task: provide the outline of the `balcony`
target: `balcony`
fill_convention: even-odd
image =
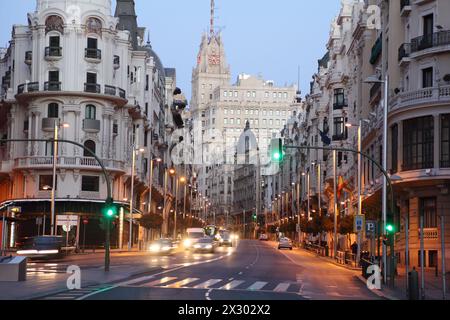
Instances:
[[[32,63],[32,51],[27,51],[25,54],[25,61],[24,59],[25,64],[29,65],[29,67]]]
[[[83,169],[84,168],[92,170],[93,169],[101,171],[101,167],[95,158],[89,157],[79,157],[63,156],[59,156],[57,160],[57,165],[61,168],[79,168]],[[53,164],[53,156],[41,157],[37,157],[28,157],[18,158],[14,161],[14,165],[16,169],[34,169],[38,168],[45,169],[50,169]],[[102,163],[108,171],[118,171],[125,172],[125,162],[111,159],[103,159]]]
[[[116,96],[117,92],[117,88],[113,86],[107,85],[105,85],[104,92],[107,96],[108,95]]]
[[[39,83],[37,82],[29,82],[31,83],[23,84],[19,85],[18,87],[17,94],[22,94],[27,93],[38,92],[39,90]]]
[[[412,39],[411,44],[411,54],[420,52],[429,49],[435,49],[428,53],[435,53],[443,51],[450,51],[450,31],[441,31],[431,34],[422,36]]]
[[[44,91],[61,91],[61,82],[51,81],[44,83]]]
[[[100,127],[101,125],[99,120],[88,119],[84,119],[83,122],[83,130],[86,132],[92,133],[96,133],[100,132]]]
[[[424,234],[424,240],[438,240],[439,238],[439,233],[438,228],[424,228],[423,232]],[[420,228],[418,231],[418,236],[420,240],[421,237]]]
[[[53,132],[55,129],[56,124],[60,121],[59,120],[58,118],[43,118],[42,121],[42,130],[48,132]]]
[[[400,1],[401,15],[403,17],[408,17],[412,9],[411,7],[410,0],[402,0]]]
[[[347,107],[348,107],[348,100],[346,99],[342,100],[344,101],[335,102],[333,105],[333,110],[341,110]]]
[[[90,62],[98,63],[101,61],[102,57],[101,50],[99,49],[86,48],[85,51],[85,58]]]
[[[119,95],[122,99],[126,99],[126,91],[120,88],[117,90],[119,91]]]
[[[45,50],[45,59],[50,61],[53,60],[59,60],[62,56],[62,48],[60,47],[46,47]]]
[[[409,43],[405,43],[401,45],[398,51],[398,59],[400,66],[405,65],[403,64],[408,64],[410,61],[411,48],[411,44]]]
[[[115,70],[119,69],[120,67],[120,57],[116,55],[115,54],[113,61],[113,66]]]
[[[397,111],[406,108],[411,108],[418,107],[422,105],[431,106],[431,105],[448,104],[450,101],[450,85],[446,85],[448,86],[434,87],[421,89],[419,90],[401,93],[394,98],[391,102],[390,107],[390,112]]]
[[[91,93],[95,93],[99,94],[101,93],[101,89],[100,84],[90,83],[85,83],[84,86],[84,92]]]

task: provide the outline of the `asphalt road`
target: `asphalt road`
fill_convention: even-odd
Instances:
[[[76,299],[95,300],[108,300],[112,299],[129,300],[261,300],[362,300],[380,299],[354,277],[356,272],[345,269],[322,260],[301,250],[287,251],[280,252],[270,243],[254,241],[241,241],[237,249],[221,249],[215,254],[198,254],[180,253],[176,257],[172,257],[177,263],[168,268],[146,276],[113,285],[101,287],[94,291],[88,291],[86,295],[78,294]],[[65,298],[71,298],[69,293]]]

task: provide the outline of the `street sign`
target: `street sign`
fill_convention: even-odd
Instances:
[[[57,219],[57,226],[78,226],[78,216],[70,215],[58,215],[56,221]]]
[[[68,225],[63,225],[62,227],[65,233],[66,232],[70,232],[72,228],[72,226]]]
[[[369,234],[375,234],[376,230],[376,222],[374,221],[367,221],[366,226],[366,233]]]
[[[41,226],[43,222],[43,218],[42,217],[38,217],[37,219],[36,217],[36,225],[40,226],[40,224]]]
[[[359,233],[363,231],[364,231],[365,221],[365,216],[363,215],[356,215],[354,219],[354,231],[355,233]]]

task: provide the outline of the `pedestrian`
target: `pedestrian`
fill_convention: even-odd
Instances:
[[[351,247],[352,253],[355,257],[356,256],[358,251],[358,244],[355,242],[354,242]]]

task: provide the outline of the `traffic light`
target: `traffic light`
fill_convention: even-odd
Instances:
[[[395,229],[394,225],[392,224],[387,224],[386,227],[386,231],[389,235],[390,234],[394,233]]]
[[[252,217],[254,221],[257,221],[257,216],[255,212]]]
[[[282,162],[284,157],[283,150],[283,146],[282,139],[273,139],[271,140],[270,149],[270,155],[272,162],[278,163]]]
[[[116,217],[118,211],[116,205],[114,204],[114,200],[110,198],[105,203],[105,205],[103,210],[103,214],[106,218],[111,219]]]

